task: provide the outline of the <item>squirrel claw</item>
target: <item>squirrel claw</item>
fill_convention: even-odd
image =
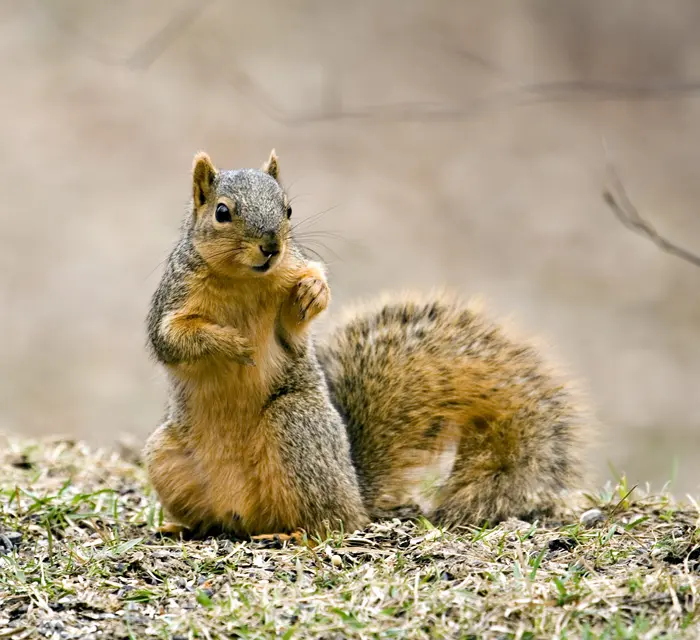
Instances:
[[[191,531],[185,526],[173,523],[166,523],[156,529],[158,533],[164,536],[173,537],[186,537]]]
[[[309,320],[327,308],[330,298],[329,288],[325,280],[315,277],[308,277],[303,279],[299,282],[295,301],[299,311],[298,316],[300,323]]]
[[[263,546],[266,547],[281,548],[285,542],[310,547],[314,546],[312,542],[306,536],[305,532],[300,529],[289,534],[284,533],[262,534],[250,536],[251,541],[256,542],[264,543]]]
[[[234,358],[239,364],[246,366],[256,366],[256,362],[254,356],[255,351],[247,345],[238,351]]]

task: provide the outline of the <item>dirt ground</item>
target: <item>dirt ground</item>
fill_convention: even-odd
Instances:
[[[645,495],[621,485],[584,498],[592,509],[563,512],[562,519],[526,522],[512,518],[496,526],[440,528],[426,520],[385,519],[358,530],[307,538],[312,548],[278,541],[238,540],[227,535],[180,539],[156,533],[163,516],[141,464],[70,442],[38,443],[24,439],[6,441],[0,434],[0,637],[16,640],[168,638],[174,640],[244,638],[248,640],[312,638],[369,640],[378,638],[519,640],[583,638],[613,640],[674,640],[698,637],[700,570],[698,545],[698,504],[677,503],[665,495]]]
[[[4,0],[0,2],[1,153],[0,314],[0,429],[22,434],[68,433],[106,444],[125,431],[141,438],[160,421],[165,383],[145,352],[144,317],[165,256],[174,241],[188,193],[192,154],[205,148],[221,167],[258,166],[275,146],[300,219],[324,212],[313,224],[320,253],[329,261],[334,295],[330,318],[349,300],[389,289],[449,286],[465,294],[482,294],[497,314],[512,314],[524,329],[547,337],[574,375],[585,381],[603,430],[595,464],[603,479],[609,476],[608,461],[636,482],[650,481],[657,488],[674,475],[673,491],[698,493],[700,482],[700,269],[669,256],[621,226],[600,198],[605,181],[603,138],[633,201],[662,234],[700,253],[700,39],[700,5],[692,0],[466,2],[440,0],[195,2]]]

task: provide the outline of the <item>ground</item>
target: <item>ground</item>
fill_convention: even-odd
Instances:
[[[444,531],[426,522],[393,520],[372,524],[365,531],[331,537],[313,549],[213,538],[200,541],[169,540],[154,531],[163,516],[138,460],[68,441],[0,441],[0,638],[270,638],[404,638],[622,638],[693,637],[698,628],[697,593],[700,583],[699,511],[695,502],[677,503],[668,495],[643,495],[624,482],[586,497],[603,515],[588,528],[580,523],[580,511],[572,512],[566,523],[509,521],[493,528]]]

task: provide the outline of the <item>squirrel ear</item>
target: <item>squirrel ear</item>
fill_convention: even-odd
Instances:
[[[204,205],[211,195],[214,179],[216,176],[216,169],[208,155],[202,151],[195,155],[193,163],[193,191],[194,203],[196,208]]]
[[[274,148],[273,150],[272,148],[269,158],[263,166],[261,170],[268,174],[272,177],[277,181],[279,181],[279,168],[278,159]]]

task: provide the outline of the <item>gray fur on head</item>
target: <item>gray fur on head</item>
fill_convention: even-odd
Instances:
[[[276,233],[282,223],[286,218],[286,204],[284,192],[278,182],[270,175],[260,170],[252,169],[241,169],[239,170],[221,170],[217,173],[214,183],[214,198],[224,196],[234,201],[236,205],[235,215],[240,217],[246,224],[251,234],[262,235],[269,232]]]

